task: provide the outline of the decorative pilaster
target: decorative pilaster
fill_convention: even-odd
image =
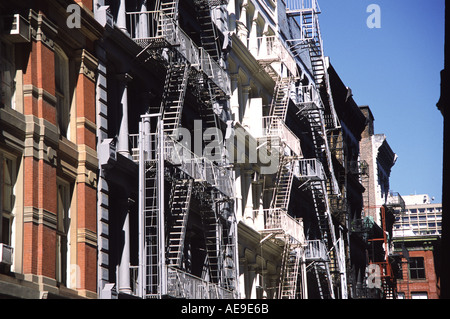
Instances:
[[[131,158],[129,151],[129,141],[128,118],[128,84],[133,78],[127,73],[118,76],[121,82],[122,88],[121,104],[122,108],[122,117],[120,125],[117,146],[117,152],[121,154],[126,157]]]

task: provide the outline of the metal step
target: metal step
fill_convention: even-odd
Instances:
[[[181,268],[184,244],[188,214],[190,204],[193,185],[193,180],[177,180],[173,182],[171,194],[169,201],[170,213],[172,217],[168,232],[168,243],[167,258],[170,265]]]

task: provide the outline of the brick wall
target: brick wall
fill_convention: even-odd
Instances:
[[[58,180],[71,185],[70,206],[71,231],[74,235],[67,234],[72,248],[68,266],[76,265],[77,273],[76,287],[69,287],[77,290],[81,296],[95,297],[97,288],[96,189],[96,176],[98,165],[96,155],[95,83],[96,59],[92,53],[80,48],[74,39],[78,40],[84,36],[83,29],[67,30],[65,24],[55,25],[52,21],[58,21],[56,7],[48,11],[43,4],[42,11],[33,11],[30,23],[33,29],[31,43],[27,48],[20,51],[23,59],[23,92],[23,111],[27,121],[27,131],[25,135],[23,164],[24,176],[23,185],[24,201],[23,250],[22,272],[27,275],[43,276],[56,283],[57,240],[58,219],[57,194]],[[75,79],[70,91],[70,96],[76,98],[71,104],[70,118],[71,132],[70,141],[58,134],[58,108],[55,84],[55,46],[63,48],[71,63],[69,79]],[[94,48],[93,41],[86,36],[82,41],[85,48]],[[79,34],[66,38],[62,35],[72,31]],[[79,1],[90,9],[93,1]],[[68,273],[67,284],[73,282],[72,274]],[[58,19],[65,22],[65,16]]]
[[[402,268],[403,280],[398,280],[398,292],[404,293],[406,299],[411,299],[411,293],[418,292],[426,292],[428,296],[428,299],[439,299],[438,282],[435,270],[435,263],[433,254],[433,250],[418,250],[416,251],[410,251],[409,254],[410,257],[423,257],[425,266],[425,279],[409,279],[409,275],[408,264],[405,258],[403,258],[402,263]]]

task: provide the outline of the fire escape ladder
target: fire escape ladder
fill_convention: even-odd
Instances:
[[[169,64],[165,83],[163,96],[161,104],[161,113],[163,114],[164,128],[164,133],[172,137],[173,135],[180,124],[182,111],[189,75],[189,65],[185,62],[178,61]]]
[[[318,108],[313,108],[308,111],[307,115],[306,115],[312,131],[312,137],[315,148],[316,158],[323,162],[327,160],[326,155],[326,150],[325,146],[321,120],[321,110],[317,109]]]
[[[220,57],[220,52],[218,44],[219,39],[215,25],[212,19],[211,12],[211,6],[210,1],[204,0],[195,0],[195,7],[198,14],[197,19],[200,25],[200,38],[202,46],[212,58],[216,61],[218,61]]]
[[[326,262],[314,262],[314,265],[313,265],[316,278],[321,299],[334,299],[334,292],[332,286],[331,275],[329,269],[328,263]]]
[[[222,228],[223,250],[224,257],[223,264],[223,270],[224,280],[223,284],[226,289],[232,290],[232,291],[236,289],[236,269],[235,264],[236,260],[235,253],[235,239],[237,235],[232,232],[231,222],[226,221]]]
[[[175,1],[171,0],[161,0],[159,6],[159,10],[161,13],[157,26],[157,36],[162,37],[165,39],[173,39],[176,32],[176,28],[178,19],[178,0]]]
[[[159,238],[158,225],[158,211],[159,211],[157,199],[157,169],[156,162],[146,162],[146,165],[144,175],[144,200],[143,202],[145,230],[145,244],[146,242],[145,253],[146,277],[145,279],[147,295],[155,295],[159,293],[159,269],[158,267],[159,263],[158,242]]]
[[[181,268],[182,264],[182,260],[188,215],[193,185],[193,179],[186,180],[180,179],[182,180],[175,180],[173,183],[169,201],[169,207],[171,212],[170,219],[170,226],[168,234],[168,252],[167,256],[168,260],[168,264],[176,267]]]
[[[177,21],[178,17],[178,7],[179,1],[177,0],[160,0],[160,10],[167,19],[172,19],[173,21]]]
[[[310,25],[313,27],[308,29],[307,35],[309,43],[309,48],[311,63],[316,85],[320,86],[323,83],[325,71],[326,73],[323,53],[323,49],[318,20],[317,13],[313,11],[307,11],[303,16],[303,21],[306,25]]]
[[[276,84],[273,97],[271,104],[270,115],[276,117],[280,119],[284,122],[286,120],[286,116],[289,102],[289,98],[290,88],[292,81],[292,77],[279,77]]]
[[[329,146],[325,124],[323,115],[323,111],[317,104],[318,102],[314,103],[311,103],[315,106],[310,107],[306,110],[303,111],[310,125],[311,129],[312,137],[315,148],[316,158],[320,160],[323,164],[327,164],[330,181],[331,192],[336,195],[340,195],[338,184],[335,176],[333,172],[333,167],[331,153]]]
[[[324,181],[312,181],[310,182],[312,193],[313,199],[316,215],[321,236],[324,241],[328,246],[330,240],[329,236],[330,230],[331,225],[328,217],[326,207],[327,207],[326,200],[325,196],[326,192],[324,188]]]
[[[300,266],[301,256],[300,248],[293,248],[287,239],[284,250],[283,263],[282,269],[283,269],[279,295],[281,299],[297,299],[297,287],[299,270]]]
[[[202,211],[202,220],[205,239],[206,250],[209,269],[210,280],[211,282],[219,285],[220,284],[222,264],[221,261],[221,237],[220,224],[217,216],[215,210],[213,208]]]
[[[292,168],[293,164],[293,161],[290,157],[280,158],[280,162],[277,174],[276,183],[276,187],[272,198],[271,207],[273,209],[281,209],[287,212],[289,203],[291,190],[293,181],[293,172]]]
[[[215,109],[218,105],[216,98],[217,96],[216,89],[209,80],[205,83],[207,91],[204,92],[210,97],[208,99],[203,101],[200,105],[200,116],[202,120],[202,127],[204,132],[209,132],[205,136],[203,143],[204,154],[205,154],[212,160],[217,163],[222,163],[222,154],[216,154],[215,151],[223,149],[223,139],[219,138],[223,136],[221,133],[219,116],[216,113]]]

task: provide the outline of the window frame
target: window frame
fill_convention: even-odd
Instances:
[[[69,140],[71,140],[71,111],[72,106],[70,94],[71,90],[70,89],[70,60],[67,55],[59,46],[55,45],[54,55],[55,65],[55,86],[56,108],[56,113],[58,133]]]
[[[0,242],[1,242],[7,245],[12,245],[13,239],[13,223],[15,215],[15,208],[16,204],[15,193],[16,192],[15,188],[17,180],[17,158],[13,155],[8,153],[1,149],[0,150],[0,197],[1,195],[0,204],[0,214],[1,222],[0,220],[1,227],[0,231],[1,235],[0,238]],[[9,193],[11,206],[7,209],[4,208],[5,202],[5,187],[9,187],[10,189]],[[9,170],[10,180],[8,183],[10,185],[5,185],[5,163],[10,162],[10,166]],[[5,227],[5,222],[9,223],[8,224],[8,228]],[[7,234],[3,233],[7,230]]]
[[[15,49],[14,45],[8,42],[3,39],[0,39],[0,105],[4,107],[15,109],[16,107],[15,99],[16,93],[16,82],[15,78],[16,74],[15,61]],[[9,71],[9,81],[4,80],[3,74]],[[9,90],[9,98],[4,91]],[[8,99],[9,103],[5,103]]]
[[[426,279],[425,259],[421,256],[417,256],[419,257],[410,257],[410,260],[408,264],[409,270],[409,278],[412,280],[422,280]],[[422,275],[421,277],[422,273],[423,271],[423,277]]]
[[[56,252],[55,265],[55,275],[57,282],[69,288],[70,282],[70,258],[71,244],[70,240],[71,222],[71,195],[73,191],[70,183],[62,179],[58,178],[57,181],[57,211],[56,234],[56,243],[55,248]]]

